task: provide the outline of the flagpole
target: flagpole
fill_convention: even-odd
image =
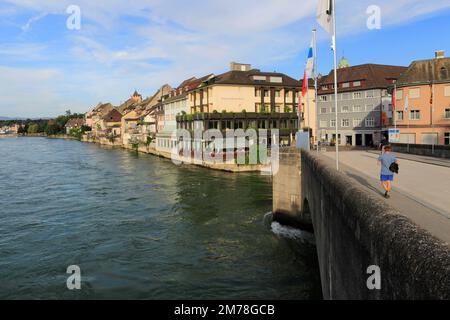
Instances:
[[[309,108],[309,77],[307,74],[306,83],[306,97],[307,101],[306,105],[307,111],[308,123],[307,125],[309,131],[310,125],[310,120],[309,115],[310,117]],[[306,123],[305,124],[306,126]]]
[[[338,117],[338,92],[337,69],[337,59],[336,36],[336,11],[335,0],[332,0],[333,27],[332,44],[333,53],[334,67],[334,82],[335,108],[336,142],[335,144],[336,148],[336,168],[339,172],[339,140]]]
[[[397,134],[397,124],[396,107],[396,102],[397,96],[396,89],[397,91],[396,81],[394,84],[394,93],[393,100],[394,98],[393,105],[393,114],[394,122],[395,134]]]
[[[431,116],[432,134],[432,140],[433,138],[432,145],[432,155],[434,155],[435,149],[435,145],[434,136],[435,132],[433,114],[434,116],[434,89],[435,91],[434,81],[432,81],[431,86],[432,86],[431,93],[432,98],[431,99]],[[439,141],[437,141],[435,142],[439,143]]]
[[[406,95],[406,99],[405,103],[406,105],[405,107],[407,119],[408,136],[407,153],[409,153],[410,149],[410,138],[409,140],[410,135],[409,131],[410,127],[410,120],[409,109],[410,111],[409,103],[409,99],[408,95]]]
[[[316,33],[316,29],[313,29],[313,46],[314,62],[313,75],[314,79],[315,95],[315,100],[316,122],[316,130],[315,135],[317,147],[317,151],[319,152],[319,138],[320,140],[319,133],[319,125],[318,108],[318,104],[317,97],[318,99],[317,84],[318,84],[317,79],[317,44]]]

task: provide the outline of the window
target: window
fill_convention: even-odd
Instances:
[[[270,77],[270,82],[273,83],[282,83],[283,81],[282,77]]]
[[[329,123],[325,120],[321,120],[320,123],[320,127],[322,128],[326,128],[328,124]]]
[[[330,126],[332,127],[336,127],[336,120],[334,119],[330,121]]]
[[[410,120],[420,120],[421,114],[420,115],[420,110],[411,110],[410,113]]]
[[[445,111],[445,116],[444,114],[445,119],[450,119],[450,108],[446,108]]]
[[[373,90],[370,90],[366,92],[366,98],[373,98],[374,97],[374,93]]]
[[[219,121],[210,121],[209,124],[209,128],[212,129],[218,129]]]
[[[349,88],[350,87],[350,83],[346,82],[348,83],[343,83],[342,86],[342,88]]]
[[[264,97],[268,98],[269,97],[269,93],[271,93],[267,90],[265,90],[264,93]]]
[[[319,101],[326,102],[327,100],[327,96],[325,95],[321,95],[323,96],[319,96]]]
[[[281,97],[281,90],[276,90],[275,93],[275,97]]]
[[[373,111],[374,111],[374,106],[372,105],[366,105],[366,111],[370,112]]]
[[[350,125],[350,120],[348,119],[342,119],[341,123],[342,127],[349,127]]]
[[[326,114],[327,112],[327,108],[321,108],[321,114]]]
[[[349,106],[343,106],[341,112],[344,113],[348,113],[349,111]]]
[[[228,121],[230,120],[226,121],[222,121],[221,125],[221,129],[223,130],[228,129],[232,129],[232,121]]]
[[[270,121],[270,128],[276,129],[277,127],[278,129],[278,124],[277,120],[274,120]]]
[[[360,105],[356,105],[353,107],[353,111],[356,112],[362,112],[363,110],[362,111],[362,106]]]
[[[418,98],[420,98],[420,88],[414,88],[409,90],[409,98],[413,99]]]
[[[445,133],[444,136],[444,144],[448,146],[449,144],[450,146],[450,133]]]
[[[266,76],[253,76],[253,80],[256,81],[262,82],[266,81]]]
[[[353,86],[356,87],[361,86],[361,81],[355,81],[354,83],[353,81]]]
[[[362,123],[362,120],[360,119],[353,119],[353,127],[360,127]]]
[[[402,100],[403,98],[403,90],[397,90],[396,93],[396,100]]]
[[[334,107],[331,108],[331,113],[334,113],[332,114],[336,113],[336,108]]]
[[[255,97],[260,97],[261,95],[261,90],[260,89],[256,89],[255,87]]]
[[[360,92],[354,92],[353,94],[353,98],[356,99],[361,99],[362,97],[362,93]]]
[[[373,118],[367,118],[365,121],[366,128],[367,127],[374,127],[375,125],[375,119]]]
[[[397,121],[401,121],[404,120],[404,115],[403,111],[397,111],[396,113],[397,117]]]
[[[444,96],[449,97],[450,97],[450,86],[446,86],[445,88],[444,86]]]

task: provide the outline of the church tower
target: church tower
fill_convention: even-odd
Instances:
[[[137,104],[142,102],[142,97],[135,89],[135,91],[131,97],[132,102]]]
[[[340,69],[350,67],[350,63],[349,62],[345,57],[344,55],[339,62],[338,64],[338,68]]]

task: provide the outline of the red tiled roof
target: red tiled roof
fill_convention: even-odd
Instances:
[[[117,109],[113,109],[106,115],[102,118],[105,122],[121,122],[122,116],[122,115]]]
[[[392,84],[392,80],[398,79],[402,73],[406,71],[407,67],[373,64],[365,64],[361,65],[338,69],[337,76],[338,74],[338,84],[347,83],[352,83],[356,81],[360,81],[362,85],[353,87],[351,84],[348,88],[337,87],[339,92],[345,92],[369,89],[382,88],[387,88]],[[334,83],[334,71],[332,70],[328,75],[322,78],[319,82],[319,94],[323,94],[333,92],[332,86]],[[326,90],[321,88],[326,85],[330,88]]]

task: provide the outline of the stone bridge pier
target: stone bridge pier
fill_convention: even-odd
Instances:
[[[280,168],[273,180],[273,205],[274,219],[282,223],[293,225],[310,231],[314,233],[320,270],[322,290],[325,299],[450,299],[450,252],[448,246],[417,226],[383,201],[370,194],[366,189],[328,165],[313,152],[299,152],[295,150],[280,150]],[[374,276],[379,276],[380,290],[368,284],[376,283]]]

